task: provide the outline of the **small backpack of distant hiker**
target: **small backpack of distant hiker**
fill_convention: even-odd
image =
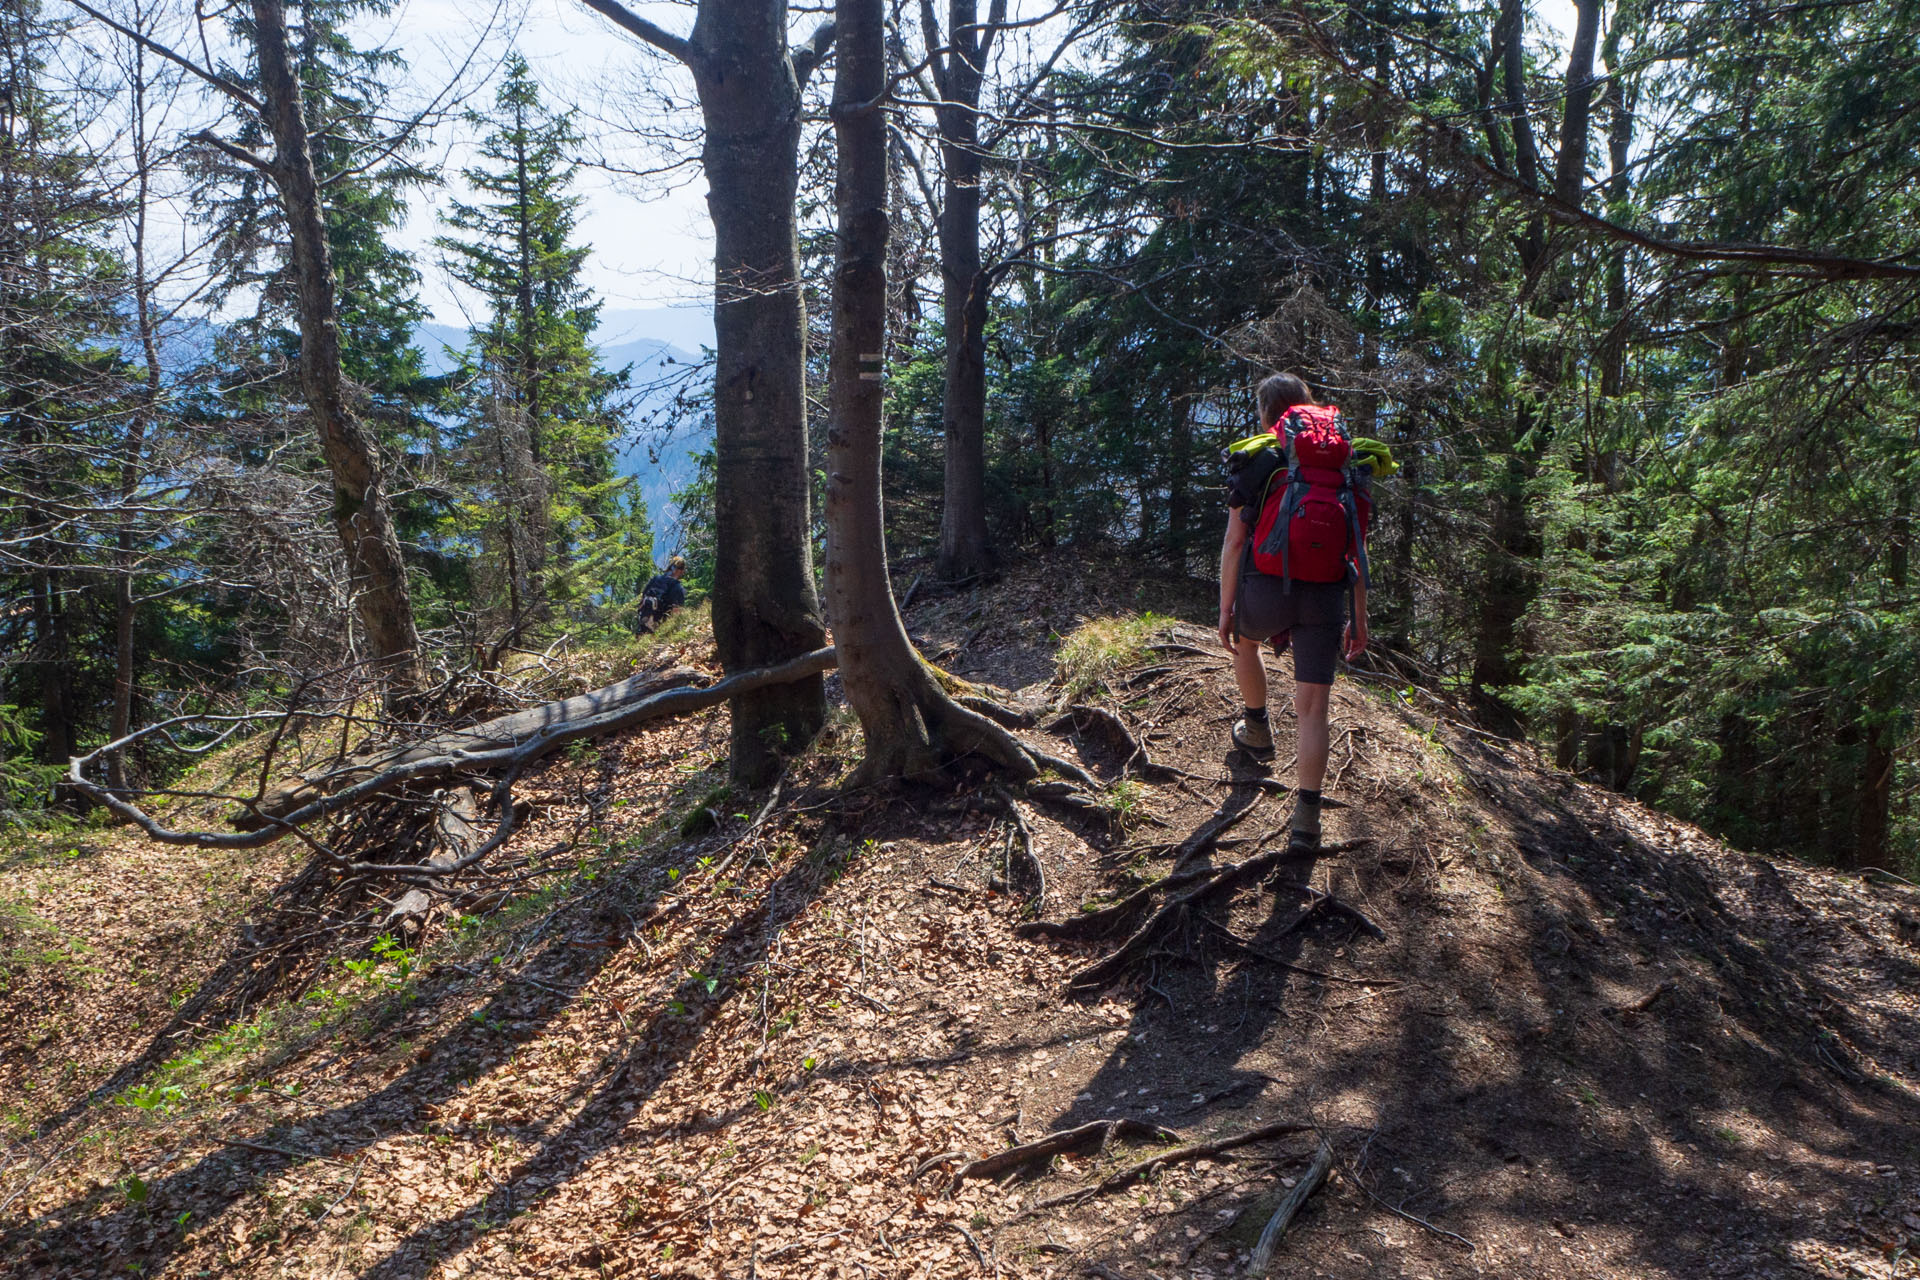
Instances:
[[[1225,451],[1234,486],[1257,513],[1248,553],[1253,571],[1282,579],[1288,590],[1292,582],[1334,583],[1346,580],[1351,562],[1364,584],[1367,580],[1366,540],[1371,518],[1371,457],[1356,463],[1354,442],[1335,406],[1296,405],[1267,433],[1235,442]]]
[[[668,588],[675,580],[668,575],[662,574],[652,578],[644,589],[638,607],[635,630],[640,634],[650,634],[665,618],[671,608],[666,599]]]

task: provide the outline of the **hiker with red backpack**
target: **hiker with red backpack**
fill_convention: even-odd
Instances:
[[[1270,641],[1277,655],[1291,645],[1294,654],[1298,781],[1290,834],[1296,846],[1315,847],[1320,841],[1321,788],[1329,752],[1329,699],[1339,656],[1354,660],[1368,647],[1365,542],[1371,515],[1371,478],[1395,469],[1389,451],[1378,441],[1352,439],[1335,406],[1318,406],[1300,376],[1281,372],[1260,382],[1256,395],[1263,433],[1234,443],[1227,451],[1229,520],[1221,554],[1220,639],[1233,656],[1235,677],[1246,710],[1230,731],[1234,746],[1259,760],[1270,756],[1274,745],[1267,710],[1268,684],[1259,646]]]

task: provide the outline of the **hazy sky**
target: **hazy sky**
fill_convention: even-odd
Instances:
[[[593,246],[587,279],[611,309],[709,305],[711,236],[705,204],[706,183],[695,166],[673,179],[639,181],[594,168],[582,168],[578,188],[586,198],[580,213],[580,236]],[[636,168],[659,160],[660,155],[604,121],[659,122],[659,114],[633,106],[630,97],[638,76],[668,65],[665,60],[575,0],[511,0],[482,46],[481,71],[495,69],[509,42],[527,58],[551,101],[574,102],[582,107],[579,129],[617,163]],[[365,25],[364,33],[404,51],[422,83],[445,83],[474,49],[493,14],[491,7],[466,0],[406,0],[387,19]],[[441,231],[436,215],[448,194],[423,192],[399,241],[419,253],[427,303],[441,322],[461,325],[467,320],[461,297],[438,267],[429,241]],[[1535,31],[1544,26],[1562,48],[1572,26],[1573,0],[1538,0]],[[450,180],[470,158],[464,128],[440,129],[432,156],[447,163]],[[679,34],[691,29],[692,6],[666,2],[634,6],[647,17]],[[488,106],[493,91],[490,83],[472,95],[471,105]],[[810,28],[818,17],[801,14],[795,25]]]

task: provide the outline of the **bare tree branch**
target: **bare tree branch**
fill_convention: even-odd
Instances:
[[[257,112],[264,111],[262,103],[238,84],[188,59],[144,34],[124,25],[81,0],[69,0],[76,8],[165,59],[172,62],[231,98]]]
[[[832,54],[836,28],[834,20],[828,19],[820,23],[806,41],[792,50],[790,55],[799,84],[804,88],[813,72]]]
[[[637,14],[616,0],[582,0],[591,8],[608,18],[624,30],[693,69],[701,60],[700,54],[690,42],[669,32]]]

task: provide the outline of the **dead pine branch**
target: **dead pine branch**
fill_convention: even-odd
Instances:
[[[1332,1168],[1333,1156],[1331,1145],[1323,1140],[1307,1171],[1280,1203],[1257,1241],[1249,1261],[1247,1275],[1264,1276],[1271,1265],[1274,1252],[1288,1227],[1309,1198],[1324,1185]]]
[[[1020,1145],[969,1162],[955,1171],[948,1187],[948,1195],[970,1178],[990,1178],[1037,1163],[1043,1164],[1056,1156],[1092,1144],[1096,1155],[1115,1137],[1137,1137],[1166,1141],[1181,1141],[1181,1135],[1162,1126],[1130,1118],[1116,1118],[1091,1122],[1069,1130],[1058,1131],[1034,1142]]]

